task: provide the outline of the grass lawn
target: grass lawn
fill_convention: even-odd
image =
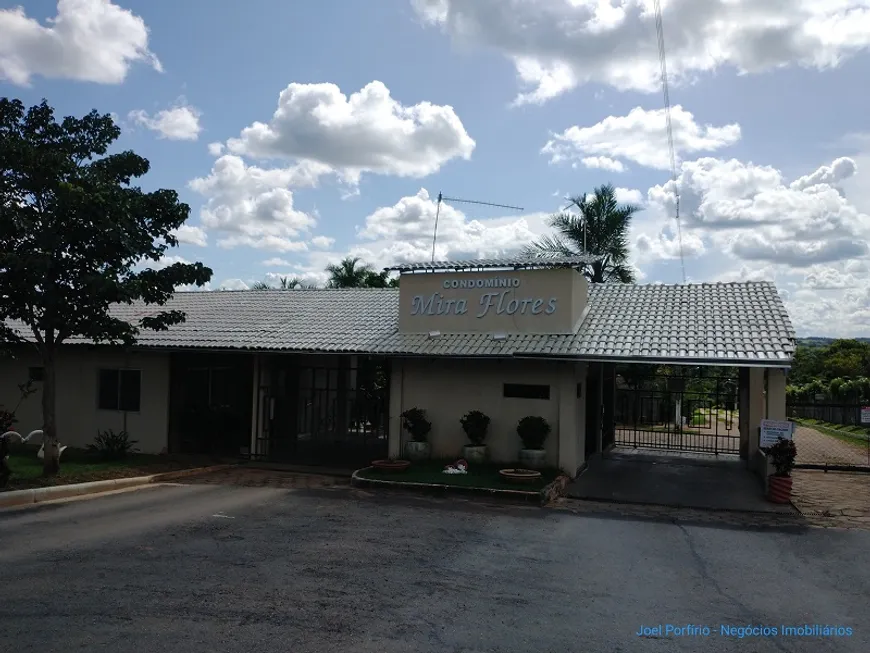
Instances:
[[[361,472],[359,476],[366,479],[451,485],[461,487],[475,487],[504,490],[539,491],[559,476],[561,472],[554,468],[540,470],[542,474],[541,479],[533,483],[517,484],[504,482],[498,472],[502,469],[521,466],[513,464],[469,464],[469,474],[447,474],[441,473],[445,466],[454,463],[456,460],[443,460],[412,463],[411,467],[403,472],[387,472],[371,469]]]
[[[9,464],[12,474],[7,486],[0,491],[16,490],[111,479],[135,477],[172,471],[198,466],[191,461],[174,460],[165,456],[138,454],[131,454],[125,460],[109,461],[102,460],[87,451],[68,449],[61,455],[61,468],[58,476],[51,478],[42,478],[42,461],[37,458],[38,448],[28,447],[15,447],[9,457]]]
[[[867,447],[870,439],[870,430],[865,427],[853,425],[841,425],[824,422],[820,420],[799,418],[794,418],[794,422],[804,426],[812,428],[820,432],[853,445],[857,445],[863,447]]]

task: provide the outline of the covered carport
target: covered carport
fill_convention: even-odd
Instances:
[[[786,419],[786,375],[795,350],[795,333],[773,283],[759,283],[662,286],[644,293],[631,293],[632,302],[611,307],[609,329],[593,320],[583,324],[589,335],[577,356],[588,362],[587,397],[594,410],[587,410],[587,464],[568,492],[575,498],[745,510],[781,510],[763,499],[768,470],[766,457],[759,449],[759,432],[762,419]],[[621,292],[611,287],[607,295]]]

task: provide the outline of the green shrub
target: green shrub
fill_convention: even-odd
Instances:
[[[519,420],[517,427],[517,432],[523,443],[524,449],[535,450],[544,449],[543,445],[551,430],[551,427],[545,418],[538,416],[527,416]]]
[[[131,440],[128,433],[124,430],[117,432],[110,429],[98,433],[93,444],[88,445],[88,450],[93,453],[106,460],[117,460],[125,458],[129,454],[139,451],[135,446],[138,442],[137,440]]]
[[[490,417],[478,410],[474,410],[465,414],[460,421],[463,429],[472,445],[478,446],[482,445],[486,437],[490,422]]]
[[[428,435],[431,430],[431,422],[427,419],[425,410],[414,407],[402,413],[403,425],[406,430],[410,433],[414,441],[419,442],[427,442]]]

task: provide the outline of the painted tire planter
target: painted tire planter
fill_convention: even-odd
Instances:
[[[463,448],[463,458],[470,463],[482,463],[486,461],[487,457],[487,449],[486,445],[465,445]]]
[[[781,504],[785,504],[790,503],[793,479],[790,477],[770,475],[768,478],[768,497],[771,502]]]
[[[420,461],[429,459],[430,455],[430,447],[428,442],[414,441],[407,441],[405,445],[405,457],[411,461]]]
[[[519,461],[526,467],[533,470],[536,469],[540,469],[546,466],[546,461],[547,453],[545,449],[521,449],[519,453]]]
[[[411,462],[407,460],[376,460],[371,463],[374,468],[380,471],[393,472],[399,472],[407,470],[410,466]]]
[[[516,468],[501,469],[499,473],[502,479],[509,482],[519,484],[525,484],[532,483],[541,479],[541,473],[536,470]]]

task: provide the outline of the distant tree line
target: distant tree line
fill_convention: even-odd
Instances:
[[[854,339],[838,339],[826,345],[798,344],[792,368],[789,374],[789,384],[786,390],[790,399],[797,402],[809,402],[818,401],[820,396],[824,401],[832,401],[845,403],[858,402],[870,399],[870,343]]]

